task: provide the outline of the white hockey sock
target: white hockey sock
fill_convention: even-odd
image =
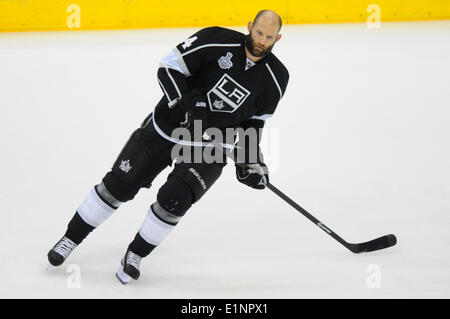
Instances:
[[[162,209],[156,201],[149,209],[145,219],[139,230],[140,236],[148,243],[155,246],[159,245],[175,226],[176,225],[166,223],[156,216],[155,214],[162,210]],[[176,222],[181,218],[179,217],[174,217],[177,219]],[[175,222],[175,219],[170,221]],[[153,210],[156,209],[156,212]]]
[[[115,199],[109,192],[106,188],[103,183],[95,186],[88,194],[83,202],[79,207],[77,211],[78,213],[85,222],[94,227],[97,227],[113,214],[114,211],[120,206],[121,202]]]

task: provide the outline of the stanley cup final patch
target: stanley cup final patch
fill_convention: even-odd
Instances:
[[[207,94],[209,104],[211,111],[216,112],[225,112],[232,113],[242,105],[247,98],[251,93],[246,89],[238,83],[227,74],[225,74]]]
[[[232,61],[231,63],[231,59],[233,56],[233,54],[229,52],[227,52],[226,56],[223,56],[219,58],[218,62],[221,69],[230,69],[233,65]]]

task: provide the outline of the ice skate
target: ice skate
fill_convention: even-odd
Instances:
[[[124,257],[121,261],[121,266],[116,273],[116,276],[122,284],[126,284],[132,280],[130,279],[138,280],[140,276],[139,266],[140,266],[141,257],[137,255],[128,249]]]
[[[62,239],[58,241],[54,247],[49,251],[47,257],[48,255],[49,266],[48,264],[47,270],[62,265],[63,263],[71,253],[77,246],[75,243],[68,238],[67,237],[63,237]]]

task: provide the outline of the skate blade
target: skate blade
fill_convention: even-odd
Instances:
[[[124,285],[130,282],[132,278],[123,271],[123,267],[120,267],[116,273],[116,276],[120,282]]]
[[[56,268],[56,267],[49,263],[48,264],[46,270],[47,271],[49,271],[55,268]]]

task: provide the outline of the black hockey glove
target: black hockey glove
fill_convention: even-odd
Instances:
[[[205,95],[203,95],[201,91],[195,90],[189,95],[185,95],[180,102],[182,108],[185,113],[185,119],[180,123],[181,127],[188,129],[193,137],[194,131],[194,124],[197,125],[201,124],[202,134],[208,126],[207,115],[207,100]]]
[[[246,168],[236,165],[236,174],[238,181],[246,185],[256,189],[264,189],[266,185],[269,181],[268,170],[266,164],[262,163],[248,164],[244,164]]]

